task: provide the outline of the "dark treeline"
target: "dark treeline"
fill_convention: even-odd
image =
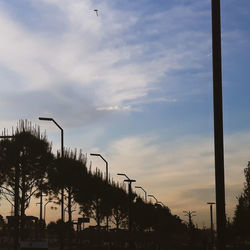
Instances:
[[[178,216],[172,214],[167,206],[146,202],[134,192],[130,196],[124,185],[110,179],[106,180],[101,172],[97,169],[91,170],[91,167],[87,167],[87,158],[81,151],[66,149],[62,158],[61,152],[54,154],[51,145],[45,135],[40,132],[39,127],[34,126],[29,122],[21,120],[16,128],[11,131],[12,138],[1,138],[0,143],[0,192],[1,200],[5,199],[17,212],[20,221],[19,225],[20,239],[32,238],[26,224],[27,219],[26,212],[31,203],[32,198],[37,198],[41,205],[48,203],[60,205],[61,201],[61,190],[64,189],[64,207],[68,219],[64,222],[60,220],[46,224],[42,212],[37,222],[39,229],[38,238],[46,237],[60,241],[67,239],[68,245],[73,246],[72,242],[80,244],[105,244],[116,244],[116,248],[123,247],[128,243],[134,242],[142,249],[188,249],[211,249],[212,236],[208,228],[198,229],[191,220],[187,223],[183,222]],[[246,180],[242,194],[237,198],[238,202],[233,220],[227,222],[227,243],[235,249],[243,249],[250,240],[250,162],[244,172]],[[77,223],[73,219],[72,212],[78,213],[79,218],[92,218],[95,222],[95,226],[80,230],[75,227]],[[0,228],[4,229],[8,237],[14,237],[16,230],[8,225],[2,216],[0,216]],[[132,219],[131,232],[128,232],[129,226],[129,205],[131,210],[130,215]],[[8,135],[8,131],[3,131],[3,136]],[[108,219],[109,227],[107,232],[107,217]],[[57,209],[58,215],[60,215],[60,209]],[[240,242],[246,244],[240,247]]]
[[[169,235],[182,234],[187,230],[187,226],[178,216],[172,215],[169,208],[158,204],[147,203],[134,193],[130,196],[124,186],[112,180],[106,180],[103,175],[98,169],[92,170],[87,167],[87,160],[85,155],[81,151],[65,149],[63,158],[59,151],[56,155],[52,153],[52,145],[48,141],[45,135],[40,132],[39,127],[34,126],[29,122],[21,120],[16,128],[12,130],[13,138],[0,139],[0,170],[1,198],[7,200],[14,208],[18,198],[18,215],[20,219],[20,239],[27,237],[27,231],[25,235],[26,210],[30,206],[32,198],[36,197],[41,202],[53,202],[60,205],[61,199],[61,190],[64,189],[64,205],[67,215],[67,221],[62,224],[62,221],[53,222],[48,225],[48,230],[59,228],[57,231],[64,231],[63,237],[69,237],[64,232],[73,230],[73,225],[72,214],[76,209],[80,217],[89,217],[95,220],[96,224],[95,230],[100,231],[104,229],[107,216],[110,224],[110,231],[115,231],[123,230],[127,231],[128,227],[128,218],[129,204],[131,204],[132,232],[165,232]],[[41,213],[40,218],[40,225],[46,226]],[[3,136],[9,134],[5,130]],[[47,198],[42,199],[43,195]],[[66,223],[66,227],[62,225]]]

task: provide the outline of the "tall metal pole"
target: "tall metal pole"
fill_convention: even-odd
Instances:
[[[214,140],[215,162],[215,172],[216,194],[216,204],[217,232],[217,250],[225,250],[225,227],[226,223],[225,208],[225,194],[224,171],[224,156],[223,133],[223,116],[222,93],[222,73],[221,50],[221,37],[220,4],[220,0],[211,0],[212,6],[212,39],[213,61],[213,90],[214,112]]]
[[[210,213],[211,227],[211,244],[213,248],[214,246],[214,234],[213,219],[213,205],[216,203],[214,202],[208,202],[206,203],[210,205]]]
[[[52,121],[61,131],[61,156],[63,159],[64,155],[64,131],[62,127],[52,118],[43,117],[39,117],[39,120],[50,121]],[[61,219],[63,223],[64,221],[64,188],[62,188],[61,193]]]
[[[140,186],[135,186],[135,188],[141,188],[139,189],[143,190],[145,197],[145,201],[147,204],[147,193],[145,189]]]
[[[104,157],[101,156],[103,155],[99,154],[92,153],[89,155],[93,156],[97,156],[101,158],[105,163],[106,167],[106,182],[108,185],[108,162],[106,161]],[[109,228],[109,217],[107,214],[106,219],[106,229],[108,232]]]
[[[43,207],[43,192],[42,188],[43,178],[41,178],[40,186],[41,184],[40,189],[41,187],[40,192],[40,224],[42,230],[42,223],[43,215],[42,217]]]
[[[129,232],[133,231],[132,230],[132,215],[131,211],[132,201],[131,197],[132,195],[132,189],[131,182],[132,181],[128,180],[128,184],[129,200],[129,223],[128,228],[129,226]]]
[[[129,217],[128,224],[128,229],[130,233],[132,230],[133,217],[132,208],[133,201],[132,198],[132,182],[135,182],[135,180],[127,179],[128,180],[123,180],[127,182],[128,182],[128,188],[129,198],[129,202],[128,217]]]
[[[42,220],[42,211],[43,201],[42,196],[42,192],[41,190],[40,199],[40,224]]]
[[[133,217],[132,212],[132,202],[133,204],[132,197],[132,182],[136,182],[136,180],[130,179],[126,174],[122,174],[118,173],[117,175],[122,175],[126,177],[127,179],[123,181],[128,182],[128,189],[129,199],[128,216],[128,229],[130,233],[132,230],[132,222],[133,220],[132,215]]]
[[[14,239],[15,249],[16,250],[18,249],[19,241],[19,222],[19,187],[20,171],[19,166],[15,166],[15,190],[14,207],[15,225],[15,235]]]
[[[46,226],[46,206],[53,201],[49,200],[44,204],[44,220]]]
[[[61,193],[61,214],[62,222],[64,222],[64,188],[62,188]],[[64,155],[64,132],[62,128],[56,123],[59,127],[61,130],[61,156],[63,159]]]
[[[159,201],[158,204],[160,204],[164,209],[166,207],[165,204]]]
[[[151,197],[155,199],[155,204],[159,203],[158,202],[158,201],[154,195],[149,194],[148,197]]]
[[[100,154],[91,153],[90,155],[93,156],[97,156],[101,158],[105,163],[106,167],[106,181],[108,184],[108,163],[106,159]]]

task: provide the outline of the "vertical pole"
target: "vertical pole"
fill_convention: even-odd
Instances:
[[[40,213],[39,228],[39,238],[43,237],[42,236],[42,232],[44,228],[43,229],[43,225],[42,218],[43,220],[42,213],[43,203],[43,199],[42,188],[40,191]],[[42,180],[41,183],[42,185]]]
[[[14,206],[15,224],[15,230],[14,245],[14,249],[17,250],[18,250],[19,240],[19,183],[20,173],[19,166],[16,166],[15,169],[15,191]]]
[[[128,221],[129,219],[128,224],[128,229],[130,233],[132,230],[132,224],[131,211],[132,199],[131,195],[132,197],[132,192],[131,181],[128,182],[129,194],[129,203],[128,218],[129,216]]]
[[[192,214],[189,210],[188,215],[189,219],[189,223],[190,229],[193,223],[192,222]]]
[[[221,33],[220,10],[220,0],[212,0],[212,39],[213,61],[213,89],[214,111],[214,138],[215,160],[215,172],[216,194],[216,204],[217,232],[217,250],[225,250],[225,224],[226,220],[225,211],[225,194],[224,171],[224,158],[223,135],[223,119],[222,96],[222,74],[221,51]]]
[[[44,220],[46,226],[46,203],[44,206]]]
[[[105,159],[106,169],[106,182],[108,186],[108,163]],[[107,213],[106,220],[106,229],[108,233],[109,227],[109,217]]]
[[[108,184],[108,163],[105,159],[106,169],[106,181]]]
[[[212,249],[214,246],[214,236],[213,221],[213,208],[211,203],[210,205],[210,209],[211,223],[211,241]]]
[[[42,192],[41,190],[40,197],[40,225],[42,222],[42,211],[43,201],[42,196]]]
[[[61,219],[63,223],[64,221],[64,188],[62,188],[61,193]],[[64,133],[62,128],[61,130],[61,156],[63,159],[64,155]]]
[[[62,186],[61,195],[61,219],[64,224],[64,189]],[[63,159],[64,155],[64,133],[62,128],[60,127],[59,127],[61,130],[61,156]],[[64,240],[62,234],[61,236],[60,249],[63,250],[64,248]]]

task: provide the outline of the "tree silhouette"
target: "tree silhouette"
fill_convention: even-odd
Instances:
[[[249,161],[247,166],[244,170],[245,179],[244,188],[242,193],[238,198],[238,203],[236,207],[234,218],[234,224],[235,228],[240,235],[246,235],[250,233],[250,223],[249,225],[250,219],[250,163]]]
[[[20,207],[19,210],[21,217],[21,226],[23,226],[23,219],[25,215],[25,211],[28,207],[31,199],[34,194],[39,191],[39,187],[41,186],[41,180],[46,174],[48,165],[52,161],[53,157],[51,150],[51,146],[48,142],[45,135],[41,135],[39,127],[34,126],[29,122],[21,120],[13,133],[13,139],[0,141],[0,166],[1,174],[4,178],[4,182],[1,186],[2,193],[7,200],[13,205],[14,196],[18,195]],[[16,193],[15,189],[16,175],[15,177],[16,169],[18,169],[20,174],[19,180],[18,180],[20,192]]]
[[[42,193],[48,194],[47,201],[55,198],[58,204],[61,198],[60,193],[62,188],[64,189],[66,207],[68,214],[68,223],[64,223],[60,220],[55,223],[50,223],[47,228],[49,234],[53,234],[63,240],[65,236],[69,236],[69,245],[71,245],[71,239],[73,239],[73,229],[72,218],[73,206],[78,205],[80,212],[85,216],[93,218],[96,222],[98,230],[102,222],[106,216],[115,225],[116,229],[125,228],[129,228],[129,224],[133,230],[133,234],[121,232],[118,233],[123,240],[133,241],[136,237],[143,236],[142,238],[159,242],[161,237],[169,244],[170,236],[177,234],[181,234],[186,231],[187,227],[178,216],[172,215],[169,208],[158,204],[146,203],[133,192],[130,196],[123,187],[113,181],[107,181],[99,170],[92,171],[86,168],[86,157],[80,152],[69,150],[65,150],[63,158],[58,152],[55,157],[51,151],[51,146],[48,142],[45,136],[41,134],[39,128],[26,121],[20,121],[16,129],[12,132],[13,138],[0,140],[0,196],[5,198],[13,205],[14,197],[19,198],[15,202],[15,204],[19,203],[18,212],[15,209],[15,214],[21,215],[21,232],[24,227],[24,221],[25,211],[29,206],[32,196],[36,195],[41,197]],[[242,231],[250,232],[250,227],[247,225],[250,220],[250,162],[245,170],[246,184],[245,182],[244,191],[239,198],[239,203],[236,209],[234,224]],[[19,236],[19,220],[15,220],[18,221],[16,228],[16,235]],[[128,223],[129,215],[128,211],[130,211],[132,225]]]
[[[80,152],[78,156],[76,151],[65,150],[63,159],[59,153],[56,158],[51,165],[48,176],[48,185],[55,196],[59,199],[58,195],[60,190],[64,187],[65,193],[65,200],[67,201],[68,221],[71,225],[72,221],[72,207],[75,203],[75,190],[79,189],[81,183],[86,175],[87,170],[86,167],[86,157]]]
[[[128,210],[128,206],[129,198],[125,190],[114,183],[110,186],[108,193],[107,192],[108,203],[110,204],[111,208],[111,212],[112,216],[111,220],[115,225],[117,230],[118,229],[119,229],[121,225],[127,225]]]
[[[99,172],[101,171],[96,170],[95,173],[87,175],[88,181],[87,179],[88,186],[87,188],[88,192],[86,192],[86,189],[80,191],[83,191],[79,196],[78,200],[80,204],[80,208],[83,213],[87,216],[92,218],[96,221],[97,225],[98,230],[99,229],[102,221],[107,213],[107,207],[105,203],[105,195],[107,188],[107,184],[105,179],[104,181],[103,175]]]
[[[134,219],[133,221],[134,223],[133,227],[138,231],[149,231],[152,226],[154,225],[156,218],[155,208],[153,204],[151,203],[146,203],[139,197],[137,197],[135,202],[133,205],[133,209]]]

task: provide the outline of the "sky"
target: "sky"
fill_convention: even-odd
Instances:
[[[42,131],[46,131],[48,140],[53,142],[53,151],[60,150],[60,132],[54,124],[38,120],[39,116],[52,117],[63,127],[65,135],[65,147],[81,149],[88,155],[88,164],[105,172],[105,165],[102,160],[90,156],[89,153],[100,153],[109,163],[110,177],[117,181],[123,181],[118,172],[125,173],[148,192],[156,197],[184,220],[183,210],[197,211],[193,221],[201,227],[209,225],[209,208],[206,202],[215,200],[215,192],[213,144],[212,57],[211,44],[211,12],[210,0],[21,0],[0,0],[0,79],[1,83],[0,100],[0,121],[2,130],[16,125],[19,119],[27,119],[40,126]],[[221,0],[223,84],[224,128],[226,203],[227,216],[232,219],[237,199],[243,189],[244,177],[243,171],[250,157],[250,132],[249,63],[250,41],[249,18],[250,4],[249,0]],[[47,220],[54,220],[60,217],[60,210],[47,209]],[[0,210],[3,215],[9,215],[8,205],[2,199]],[[38,216],[39,208],[34,202],[29,212]]]

